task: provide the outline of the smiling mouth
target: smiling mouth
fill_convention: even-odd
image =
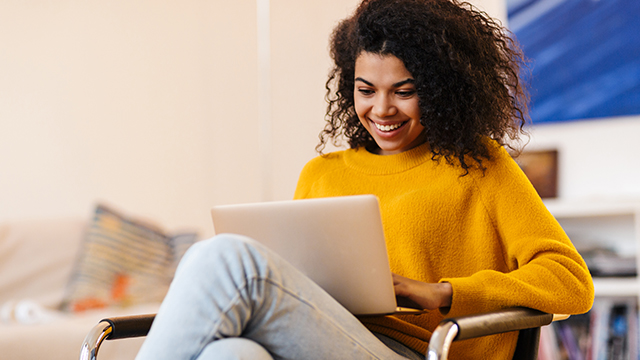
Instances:
[[[374,124],[378,130],[382,131],[383,132],[390,132],[399,128],[405,124],[407,122],[403,122],[389,125],[382,125],[374,122]]]

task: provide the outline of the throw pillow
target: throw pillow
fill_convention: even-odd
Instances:
[[[126,306],[143,303],[160,302],[166,294],[172,278],[175,265],[176,257],[172,240],[182,236],[168,236],[159,227],[122,214],[104,205],[98,205],[92,220],[89,225],[67,288],[63,309],[68,311],[77,312],[85,310],[113,306]],[[195,234],[188,234],[192,236],[187,238],[195,240]]]

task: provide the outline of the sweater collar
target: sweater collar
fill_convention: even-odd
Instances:
[[[398,154],[390,155],[377,155],[369,152],[363,147],[351,149],[345,151],[344,160],[347,166],[354,169],[368,174],[377,175],[382,175],[400,173],[413,168],[431,160],[432,156],[429,145],[426,143],[412,149]]]

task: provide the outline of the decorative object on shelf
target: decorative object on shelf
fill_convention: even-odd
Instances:
[[[637,275],[636,256],[632,255],[628,256],[622,256],[611,249],[604,247],[595,247],[590,249],[578,249],[583,257],[588,266],[592,276],[597,277],[622,277],[635,276]]]
[[[557,197],[558,169],[558,151],[554,149],[550,150],[534,151],[524,151],[514,158],[525,174],[531,182],[541,198],[553,198]]]

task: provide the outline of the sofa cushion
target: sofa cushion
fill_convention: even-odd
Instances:
[[[160,304],[144,304],[123,309],[119,308],[100,309],[78,313],[60,313],[55,320],[35,325],[27,325],[16,322],[9,324],[0,324],[0,359],[7,360],[31,360],[45,358],[49,360],[63,360],[78,359],[82,341],[92,328],[100,322],[100,320],[109,317],[157,313]],[[105,341],[100,348],[98,360],[133,360],[145,338],[140,337],[121,340]]]
[[[82,238],[86,224],[86,220],[77,218],[59,218],[61,219],[8,221],[0,224],[0,304],[25,299],[31,299],[49,308],[54,308],[59,306],[63,298],[64,290],[72,270],[75,255]]]
[[[90,222],[79,252],[62,307],[68,311],[80,311],[111,306],[127,306],[137,304],[158,302],[162,300],[171,282],[176,261],[172,244],[173,237],[167,234],[158,226],[123,214],[103,205],[97,205],[93,219]],[[195,233],[189,238],[179,237],[182,241],[195,240]]]

